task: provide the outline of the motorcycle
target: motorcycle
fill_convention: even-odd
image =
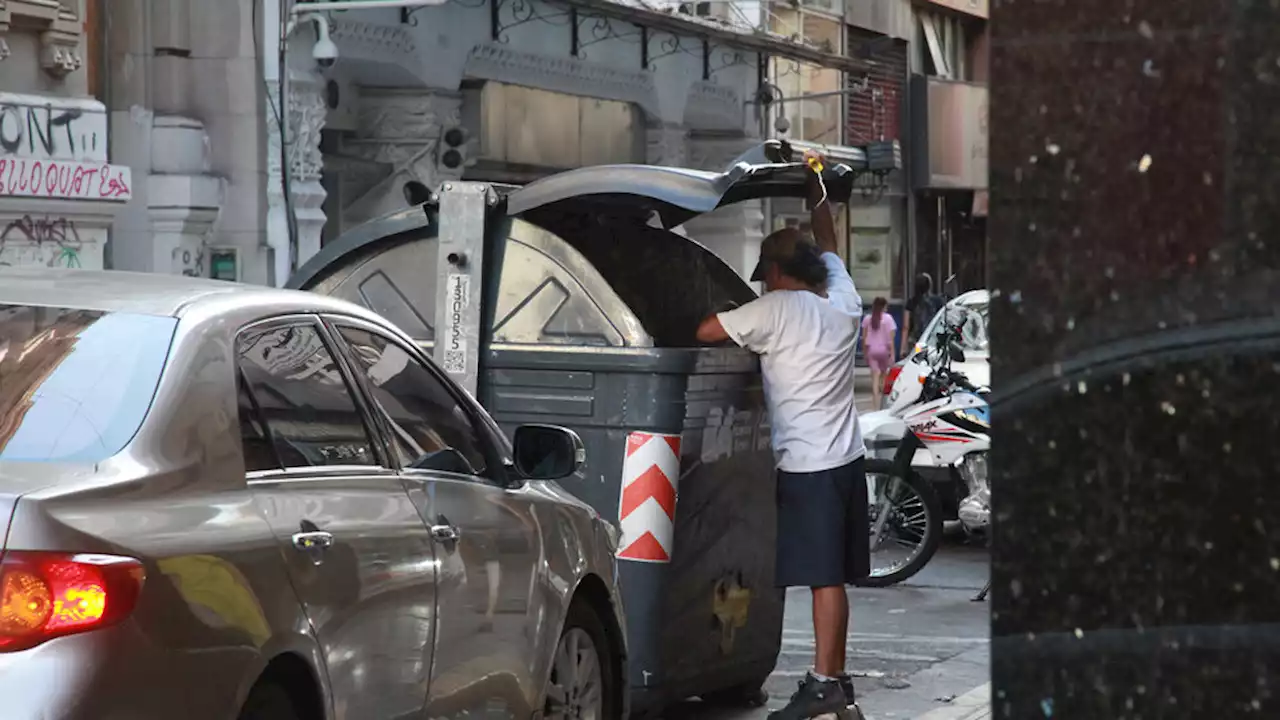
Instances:
[[[990,446],[990,416],[984,388],[974,387],[962,373],[952,370],[952,361],[963,362],[963,351],[958,341],[965,320],[963,308],[953,308],[955,317],[945,317],[946,324],[930,352],[930,372],[922,378],[920,392],[911,401],[896,403],[890,410],[867,414],[862,426],[864,439],[872,450],[866,462],[868,496],[871,501],[871,546],[874,564],[866,586],[881,587],[899,583],[917,573],[931,559],[942,539],[944,512],[939,487],[954,501],[956,519],[971,534],[984,534],[990,522],[990,489],[987,477],[987,452]],[[879,568],[874,561],[905,549],[905,556]]]

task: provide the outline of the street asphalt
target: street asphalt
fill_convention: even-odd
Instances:
[[[854,675],[860,705],[868,720],[913,720],[927,715],[928,720],[955,720],[982,716],[982,686],[989,682],[989,604],[970,600],[988,579],[988,556],[985,549],[968,547],[953,539],[945,544],[921,573],[901,585],[882,589],[850,588],[851,618],[847,655],[849,671]],[[787,596],[781,652],[778,665],[766,686],[770,696],[768,707],[751,709],[715,707],[693,700],[665,712],[664,720],[764,720],[769,710],[783,706],[806,671],[812,667],[813,641],[809,591],[795,588]]]

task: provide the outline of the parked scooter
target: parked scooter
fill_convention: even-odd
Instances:
[[[943,511],[937,488],[957,494],[957,517],[969,533],[983,533],[989,524],[990,492],[987,476],[987,452],[990,446],[990,418],[984,390],[971,385],[962,373],[951,370],[952,361],[963,361],[963,351],[957,341],[965,320],[963,308],[951,308],[935,348],[929,348],[931,372],[922,379],[920,391],[911,402],[898,402],[890,410],[867,414],[861,421],[863,436],[872,451],[866,462],[868,492],[872,507],[871,539],[874,569],[865,584],[878,587],[899,583],[921,570],[936,551],[942,536]],[[892,551],[902,551],[903,556],[877,568],[876,556],[889,557]],[[924,477],[926,473],[943,478],[941,482]],[[883,450],[892,447],[891,456]]]

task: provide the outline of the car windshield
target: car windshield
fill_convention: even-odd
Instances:
[[[984,353],[989,351],[988,321],[988,302],[976,302],[972,303],[955,303],[947,307],[962,307],[966,312],[965,320],[961,334],[961,346],[965,352],[980,352]],[[923,336],[928,338],[928,347],[936,346],[938,336],[942,331],[943,325],[941,320],[944,313],[940,312],[935,315]]]
[[[125,313],[108,313],[81,309],[0,304],[0,461],[98,462],[120,451],[136,433],[148,411],[171,343],[177,320],[172,318]]]

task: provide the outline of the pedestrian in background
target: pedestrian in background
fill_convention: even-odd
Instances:
[[[759,354],[777,473],[776,586],[811,588],[815,641],[815,665],[785,707],[769,715],[772,720],[801,720],[839,711],[854,703],[854,687],[845,667],[849,606],[845,587],[863,580],[870,572],[868,500],[863,458],[865,454],[854,396],[856,348],[862,304],[845,264],[838,255],[833,216],[816,173],[809,174],[809,194],[814,242],[797,228],[784,228],[763,239],[759,264],[750,279],[764,282],[768,292],[743,306],[707,317],[698,327],[697,338],[706,344],[730,340]],[[806,151],[806,164],[821,157]]]
[[[883,385],[884,377],[891,365],[896,361],[894,340],[897,329],[896,321],[886,312],[887,298],[877,296],[872,303],[871,313],[863,318],[862,325],[863,353],[870,369],[872,390],[872,401],[874,409],[880,409],[883,401]]]
[[[900,353],[905,357],[911,352],[911,348],[919,341],[924,329],[943,305],[942,298],[933,291],[933,279],[928,273],[920,273],[916,279],[912,296],[908,300],[904,310],[902,339]]]

